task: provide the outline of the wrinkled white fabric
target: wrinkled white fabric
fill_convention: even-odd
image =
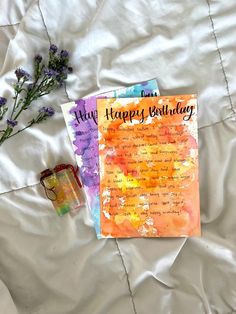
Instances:
[[[1,280],[0,282],[0,307],[1,313],[13,314],[17,314],[18,312],[13,302],[12,297],[11,297],[9,292],[7,288]]]
[[[0,96],[10,97],[12,90],[15,68],[21,66],[31,71],[32,67],[31,60],[36,53],[46,53],[50,42],[71,51],[71,63],[75,71],[68,79],[66,92],[63,88],[33,104],[36,110],[41,106],[51,105],[58,111],[52,120],[35,126],[5,143],[0,149],[0,280],[3,284],[0,289],[0,314],[7,314],[56,314],[118,314],[122,313],[225,314],[236,313],[236,234],[234,221],[236,198],[235,186],[236,176],[236,114],[236,60],[235,56],[236,40],[236,1],[203,0],[199,1],[155,0],[120,1],[114,0],[87,1],[69,0],[58,1],[48,0],[15,1],[0,1]],[[60,107],[62,103],[88,95],[109,90],[149,79],[157,76],[162,96],[168,94],[198,93],[199,113],[199,153],[202,237],[191,239],[151,239],[97,240],[87,208],[82,208],[76,217],[57,217],[39,182],[39,172],[62,162],[75,162]],[[31,115],[30,111],[25,113],[25,123]]]

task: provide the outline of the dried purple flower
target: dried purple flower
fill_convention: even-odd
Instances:
[[[7,100],[6,98],[2,97],[0,97],[0,107],[4,106],[6,104]]]
[[[31,83],[27,86],[28,91],[31,91],[33,89],[34,85],[35,84]]]
[[[30,79],[31,77],[29,73],[28,73],[24,70],[20,68],[18,68],[17,70],[16,68],[15,74],[18,80],[18,81],[22,78],[26,79],[24,80],[26,81]]]
[[[50,78],[53,77],[55,77],[58,73],[52,69],[44,69],[44,74]]]
[[[50,118],[55,112],[52,107],[42,107],[34,118],[28,122],[28,125],[20,129],[20,126],[14,133],[13,128],[19,125],[18,121],[21,114],[30,107],[32,102],[41,97],[52,92],[54,90],[63,85],[69,73],[72,73],[73,69],[68,66],[70,56],[68,50],[59,50],[56,45],[52,44],[49,48],[48,55],[48,62],[45,62],[44,58],[39,54],[34,56],[34,72],[33,79],[24,69],[20,68],[16,69],[15,74],[18,81],[13,85],[14,89],[13,106],[6,121],[5,130],[1,130],[0,135],[0,146],[9,138],[18,134],[34,124],[40,123]],[[7,100],[3,97],[0,97],[0,121],[4,118],[6,113],[9,109],[9,107],[5,105]]]
[[[69,54],[67,50],[61,50],[60,55],[61,58],[68,58],[69,56]]]
[[[54,115],[55,111],[52,107],[43,107],[39,109],[39,113],[43,113],[47,116],[50,117]]]
[[[57,72],[56,79],[58,82],[64,81],[67,77],[68,73],[68,68],[66,66],[62,66],[62,68],[61,66],[59,70],[58,68],[59,72],[58,74]]]
[[[36,55],[34,59],[36,63],[41,63],[42,60],[42,56],[38,54],[39,55]]]
[[[58,49],[56,45],[52,44],[51,43],[49,50],[51,52],[54,54],[56,53]]]
[[[70,65],[68,68],[68,72],[69,74],[73,72],[73,69]]]
[[[7,119],[7,124],[13,128],[16,126],[18,122],[15,120]]]

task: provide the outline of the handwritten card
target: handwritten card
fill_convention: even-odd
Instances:
[[[177,237],[200,236],[200,228],[199,191],[198,172],[198,146],[197,123],[197,100],[195,95],[182,95],[176,96],[124,99],[97,99],[98,117],[99,142],[100,186],[101,230],[101,237]]]
[[[159,95],[159,91],[156,79],[154,79],[131,86],[106,93],[77,100],[77,101],[65,104],[61,106],[70,138],[72,143],[76,158],[77,163],[80,168],[80,175],[83,183],[88,205],[90,209],[96,232],[98,238],[100,238],[100,200],[99,196],[100,182],[99,178],[98,143],[97,111],[96,99],[100,98],[117,97],[138,97],[155,96]]]

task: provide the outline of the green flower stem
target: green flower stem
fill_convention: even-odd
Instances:
[[[42,80],[39,85],[38,88],[39,89],[42,87],[44,87],[42,86],[46,84],[44,83],[46,83],[48,79],[47,75],[44,75],[43,79],[42,77]]]
[[[41,97],[40,93],[39,95],[35,94],[45,85],[46,82],[47,84],[48,77],[45,75],[40,83],[37,88],[38,89],[32,90],[34,91],[31,96],[29,100],[30,100],[30,102],[34,100],[34,96],[36,95],[37,97],[35,98]]]
[[[13,117],[13,120],[16,120],[21,113],[25,108],[24,106],[26,105],[23,105],[18,112],[19,113],[15,113],[17,114]]]
[[[21,84],[19,89],[15,90],[15,98],[12,111],[10,117],[11,120],[12,118],[12,117],[15,111],[17,103],[18,97],[21,91],[23,85],[25,81],[24,79]]]
[[[9,137],[11,134],[13,130],[14,129],[8,126],[7,127],[5,130],[2,131],[4,132],[1,138],[0,139],[0,147],[6,139],[9,138]]]
[[[34,87],[35,87],[40,77],[42,72],[45,67],[45,65],[41,64],[43,65],[37,64],[37,66],[35,70],[35,78]]]
[[[10,120],[11,119],[15,110],[16,106],[17,100],[19,93],[17,90],[15,93],[15,98],[12,111],[10,116]]]
[[[16,120],[18,118],[22,111],[26,109],[34,99],[35,94],[37,97],[35,98],[38,98],[44,95],[42,94],[43,95],[39,94],[37,96],[37,92],[40,91],[40,90],[47,81],[47,79],[48,79],[46,75],[45,75],[42,80],[40,84],[38,85],[37,89],[34,90],[32,94],[29,91],[29,97],[27,100],[27,96],[24,104],[16,114],[13,119]]]
[[[4,111],[3,112],[3,108],[0,108],[0,120],[2,120]]]
[[[33,121],[31,122],[25,127],[12,134],[11,134],[6,138],[8,139],[19,133],[32,126],[35,122]],[[0,146],[1,144],[1,139],[0,141]]]

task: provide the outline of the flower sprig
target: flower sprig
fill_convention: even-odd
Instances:
[[[16,82],[13,86],[14,90],[13,104],[11,108],[8,106],[6,98],[0,96],[0,123],[5,117],[5,128],[0,131],[0,145],[2,145],[6,140],[30,127],[35,124],[42,122],[53,116],[55,112],[52,107],[43,107],[39,109],[37,115],[30,120],[25,127],[17,130],[18,121],[23,112],[31,106],[32,102],[43,96],[48,94],[62,86],[67,78],[68,74],[72,73],[72,67],[69,66],[69,52],[65,50],[58,51],[57,45],[52,44],[49,49],[48,61],[44,62],[42,55],[36,55],[34,59],[34,72],[33,77],[27,72],[21,68],[16,69],[15,74],[16,78]]]
[[[6,98],[2,97],[0,97],[0,120],[2,120],[4,116],[8,109],[6,106],[7,100]]]

